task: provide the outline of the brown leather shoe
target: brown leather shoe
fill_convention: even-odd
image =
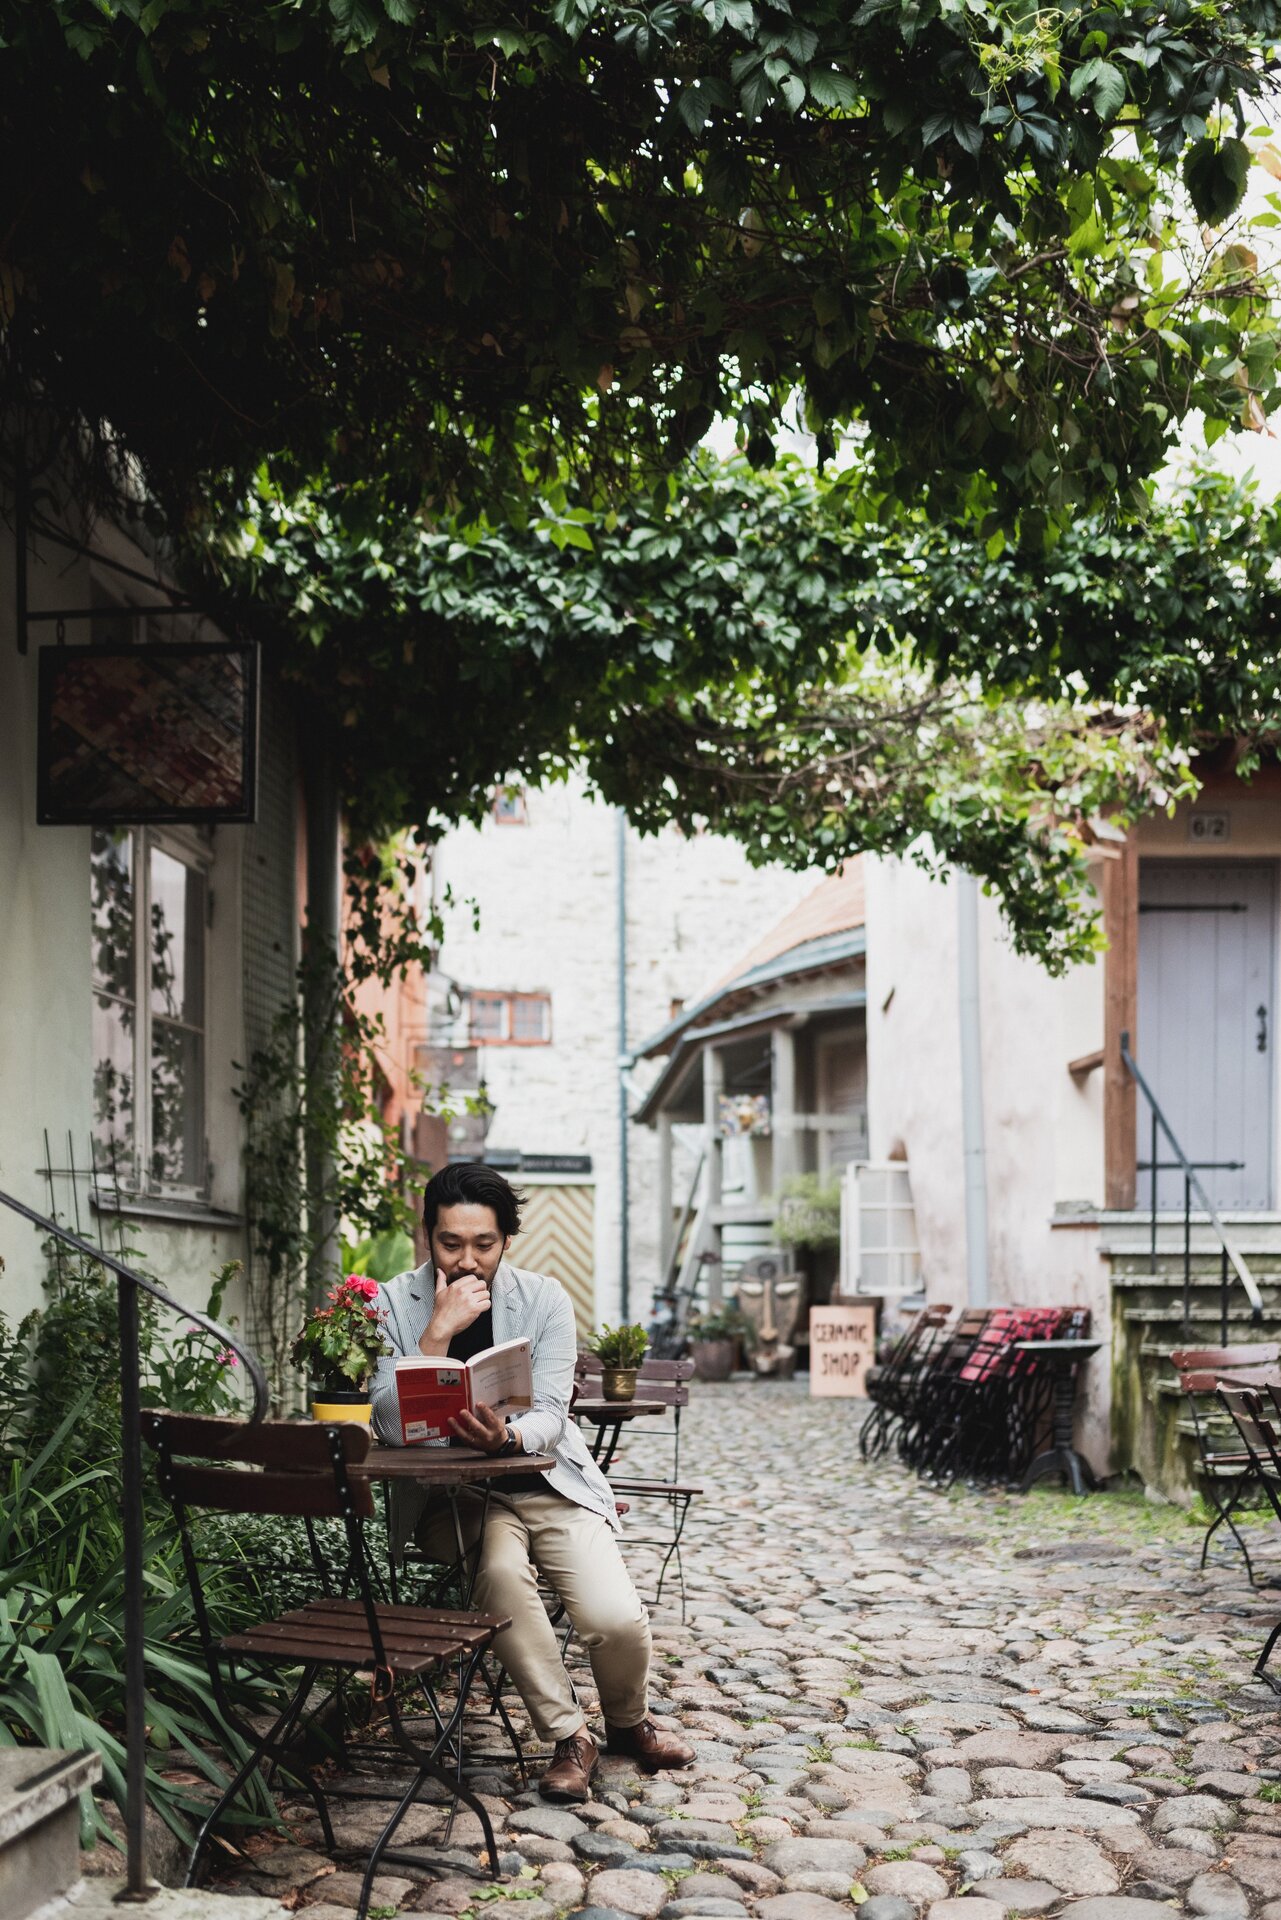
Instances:
[[[674,1735],[660,1730],[655,1722],[648,1717],[635,1726],[626,1729],[607,1725],[607,1752],[636,1758],[646,1772],[686,1767],[695,1759],[694,1749]]]
[[[598,1762],[600,1750],[596,1741],[585,1728],[578,1734],[556,1743],[553,1759],[539,1782],[540,1795],[549,1800],[578,1803],[591,1799],[591,1781]]]

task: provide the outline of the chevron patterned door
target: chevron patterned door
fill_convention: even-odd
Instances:
[[[594,1189],[593,1185],[527,1185],[521,1233],[513,1248],[513,1264],[558,1279],[571,1296],[580,1340],[591,1334],[596,1328],[594,1230]]]

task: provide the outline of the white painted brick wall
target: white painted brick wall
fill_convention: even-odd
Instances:
[[[434,872],[446,929],[440,970],[467,988],[551,993],[553,1039],[549,1047],[486,1047],[483,1067],[495,1112],[488,1136],[490,1147],[592,1155],[596,1183],[597,1318],[617,1320],[619,1303],[619,1147],[615,813],[572,784],[528,793],[529,824],[458,828],[438,848]],[[738,844],[709,835],[687,839],[673,829],[648,839],[627,830],[628,1050],[633,1049],[666,1023],[673,997],[694,1002],[816,883],[819,875],[751,868]],[[630,1317],[644,1319],[657,1273],[657,1141],[652,1129],[630,1126]],[[633,1076],[638,1089],[650,1084],[658,1063],[641,1062]]]

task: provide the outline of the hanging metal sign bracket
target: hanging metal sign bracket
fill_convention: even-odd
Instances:
[[[15,483],[15,532],[16,536],[15,609],[18,653],[24,657],[29,651],[30,626],[39,623],[54,623],[59,644],[65,639],[66,622],[88,620],[102,613],[102,607],[64,607],[49,609],[31,609],[29,602],[29,561],[30,517],[27,476],[20,472]],[[166,587],[162,582],[48,527],[40,527],[40,538],[112,572],[170,598],[150,604],[130,602],[127,610],[150,617],[188,617],[209,611],[192,602],[180,589]]]

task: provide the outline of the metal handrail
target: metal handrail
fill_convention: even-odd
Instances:
[[[126,1883],[121,1899],[139,1903],[151,1897],[146,1877],[144,1834],[146,1791],[145,1631],[141,1414],[141,1367],[138,1306],[139,1289],[210,1333],[242,1361],[254,1394],[249,1423],[261,1422],[269,1410],[269,1390],[261,1362],[231,1331],[202,1312],[185,1306],[141,1273],[1,1190],[0,1204],[116,1276],[120,1346],[122,1501],[124,1544],[125,1740],[125,1793]]]
[[[1155,1257],[1155,1233],[1157,1186],[1159,1170],[1156,1140],[1158,1126],[1163,1133],[1184,1176],[1184,1311],[1185,1329],[1190,1316],[1190,1200],[1194,1193],[1219,1240],[1221,1251],[1221,1322],[1222,1344],[1227,1345],[1227,1269],[1230,1264],[1250,1304],[1252,1323],[1259,1326],[1263,1318],[1263,1299],[1253,1275],[1198,1178],[1196,1169],[1185,1153],[1130,1050],[1128,1031],[1122,1033],[1120,1047],[1122,1060],[1148,1104],[1152,1117],[1153,1145],[1150,1163],[1153,1261]]]

